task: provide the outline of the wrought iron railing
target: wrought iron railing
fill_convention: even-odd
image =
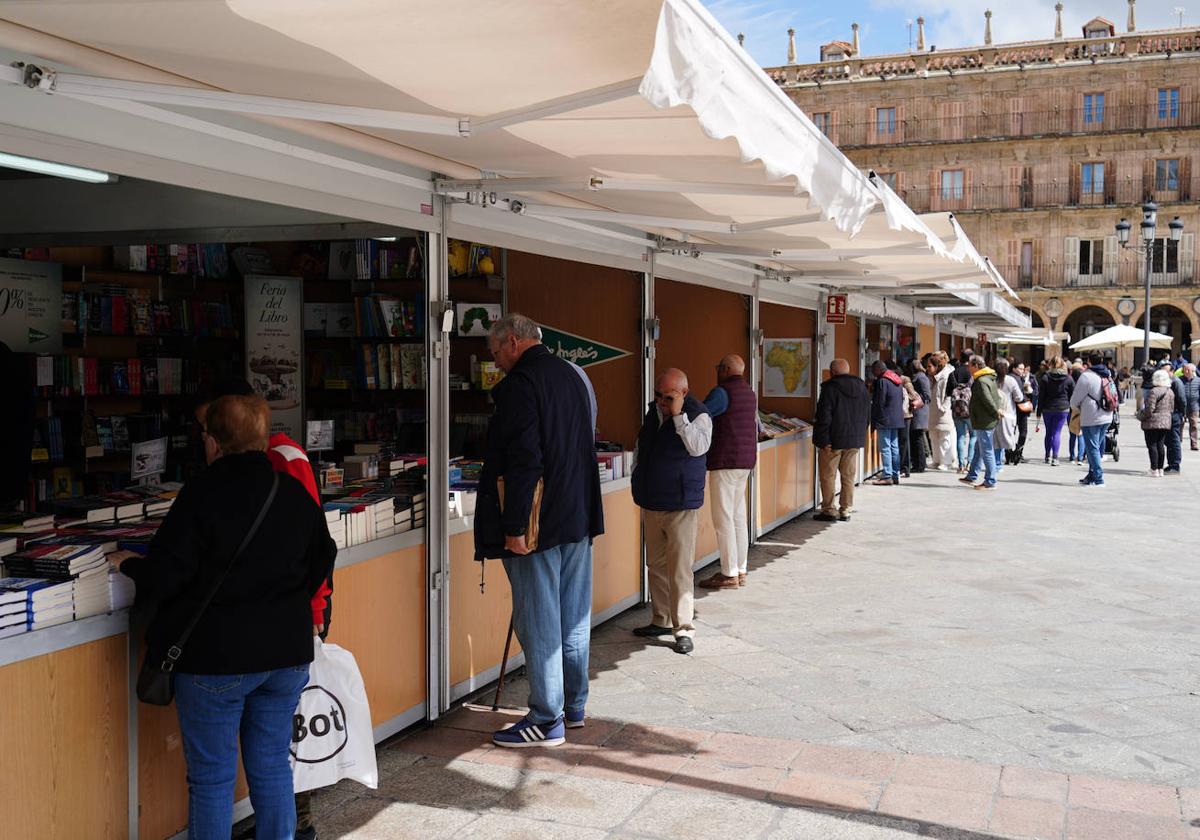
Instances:
[[[998,265],[1001,274],[1013,289],[1112,288],[1124,287],[1137,288],[1144,286],[1144,267],[1140,260],[1118,259],[1115,269],[1110,267],[1106,272],[1104,264],[1093,267],[1086,273],[1080,273],[1077,266],[1069,266],[1060,260],[1044,260],[1032,262]],[[1194,263],[1189,265],[1170,265],[1175,271],[1152,272],[1151,287],[1175,287],[1196,285],[1200,266]]]

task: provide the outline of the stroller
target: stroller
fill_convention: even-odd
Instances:
[[[1104,449],[1104,453],[1111,455],[1113,462],[1119,462],[1120,456],[1120,450],[1118,438],[1120,427],[1120,417],[1119,412],[1114,412],[1112,420],[1105,433]]]

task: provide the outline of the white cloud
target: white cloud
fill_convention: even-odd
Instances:
[[[870,0],[874,10],[898,10],[910,15],[923,15],[926,19],[926,42],[944,49],[982,44],[984,31],[984,10],[993,10],[992,27],[994,44],[1053,38],[1055,21],[1054,0],[915,0]],[[1113,21],[1119,34],[1125,32],[1128,7],[1126,0],[1064,0],[1063,24],[1065,37],[1080,37],[1083,23],[1097,15]],[[1186,0],[1141,0],[1136,6],[1138,30],[1177,27],[1179,19],[1173,10],[1178,6],[1187,6]],[[1191,9],[1184,16],[1184,24],[1200,22],[1200,0],[1193,0]]]

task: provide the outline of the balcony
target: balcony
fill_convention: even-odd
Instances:
[[[896,191],[913,210],[919,213],[947,211],[962,213],[971,211],[1132,206],[1141,203],[1149,196],[1162,205],[1189,201],[1191,196],[1200,195],[1200,177],[1179,182],[1176,190],[1156,190],[1148,188],[1140,176],[1136,179],[1114,178],[1113,182],[1101,185],[1100,191],[1084,192],[1080,185],[1071,183],[1067,178],[1057,181],[1002,186],[976,185],[946,190],[939,187],[902,187]]]
[[[785,88],[855,80],[921,78],[933,73],[966,73],[1006,67],[1025,69],[1092,63],[1125,62],[1136,56],[1161,56],[1168,57],[1200,53],[1200,28],[1189,27],[1176,29],[1121,34],[1106,38],[1074,38],[967,47],[927,53],[907,53],[804,64],[794,64],[764,68],[769,77]]]
[[[860,122],[834,122],[827,132],[831,140],[842,149],[885,146],[997,140],[1067,135],[1200,127],[1200,101],[1179,102],[1161,110],[1157,103],[1130,105],[1109,104],[1103,107],[996,113],[988,113],[988,108],[998,103],[981,100],[964,103],[967,109],[978,113],[948,117],[910,117],[887,124],[873,119]]]
[[[1005,280],[1015,289],[1032,289],[1036,288],[1053,289],[1143,288],[1143,268],[1139,260],[1119,260],[1115,271],[1081,275],[1074,271],[1068,272],[1062,261],[1045,261],[1023,264],[1009,264],[997,266]],[[1179,271],[1154,273],[1151,279],[1151,287],[1179,287],[1195,285],[1198,268],[1194,262],[1191,266],[1178,265]]]

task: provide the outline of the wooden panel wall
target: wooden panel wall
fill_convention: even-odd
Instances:
[[[511,612],[511,587],[500,560],[488,560],[483,565],[486,576],[484,593],[480,592],[481,564],[474,560],[474,540],[471,531],[450,537],[450,614],[449,663],[450,685],[454,686],[499,664],[501,659]],[[510,657],[515,655],[522,649],[514,636]]]
[[[628,449],[633,449],[644,411],[641,398],[641,275],[634,272],[510,251],[507,255],[508,304],[510,311],[519,312],[556,329],[580,335],[629,352],[629,356],[585,368],[595,388],[598,404],[598,426],[602,437],[619,442]]]
[[[328,641],[343,647],[354,655],[363,678],[370,704],[373,725],[378,725],[425,701],[427,690],[426,673],[427,629],[426,566],[424,546],[416,546],[334,571],[334,609]]]
[[[0,739],[8,759],[5,772],[0,773],[0,802],[5,803],[1,836],[45,840],[73,840],[77,838],[125,838],[128,833],[128,636],[121,634],[0,668],[0,697],[4,697],[4,710],[0,718]]]
[[[760,392],[759,403],[762,410],[811,421],[814,415],[817,389],[815,383],[817,379],[814,369],[817,363],[817,350],[815,345],[816,325],[816,312],[812,310],[762,302],[760,306],[760,323],[765,338],[813,338],[812,364],[809,371],[810,398],[780,397],[764,397]]]
[[[661,336],[656,348],[655,371],[676,367],[681,369],[688,375],[690,390],[697,399],[702,399],[716,384],[716,365],[725,354],[736,353],[749,359],[749,333],[750,325],[749,298],[730,292],[661,279],[655,281],[655,311],[661,322]]]
[[[917,330],[917,337],[918,349],[916,358],[918,359],[927,353],[934,352],[938,349],[935,326],[930,325],[918,325]]]
[[[757,508],[757,525],[760,532],[765,525],[774,521],[778,516],[777,496],[776,491],[778,452],[778,446],[759,450],[756,468]]]
[[[851,373],[861,376],[860,365],[860,353],[861,347],[859,339],[860,324],[858,318],[853,316],[847,316],[846,324],[836,326],[834,339],[835,353],[835,358],[844,358],[849,362]]]
[[[598,613],[641,591],[641,544],[640,511],[633,502],[631,489],[627,488],[604,495],[605,534],[593,543],[593,588],[592,607],[593,613]]]

